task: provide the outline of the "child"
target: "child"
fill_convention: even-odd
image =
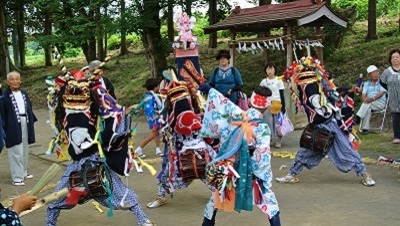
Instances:
[[[202,226],[214,226],[217,210],[231,211],[235,210],[239,212],[243,210],[251,211],[254,204],[265,214],[271,226],[281,226],[280,222],[278,202],[274,193],[271,189],[272,183],[270,140],[270,130],[262,118],[264,113],[268,108],[270,103],[269,99],[272,93],[268,88],[259,86],[254,89],[250,99],[250,108],[245,112],[241,111],[238,107],[232,107],[233,103],[229,101],[220,101],[222,97],[215,89],[211,89],[208,96],[207,106],[203,121],[202,135],[206,137],[217,137],[221,139],[222,144],[215,159],[209,163],[206,170],[207,182],[215,188],[213,195],[207,205],[204,214]]]
[[[276,75],[276,67],[274,63],[268,62],[264,67],[264,72],[267,77],[261,81],[260,86],[267,87],[272,91],[270,111],[266,111],[265,115],[265,119],[267,123],[271,130],[271,136],[276,137],[276,141],[275,145],[276,149],[281,147],[281,140],[282,136],[279,136],[276,131],[277,115],[280,112],[285,113],[284,87],[283,82]]]
[[[164,153],[160,149],[160,141],[159,130],[161,126],[158,120],[159,120],[158,114],[158,110],[162,108],[162,103],[156,93],[158,92],[159,88],[159,82],[156,78],[151,78],[146,81],[144,86],[147,90],[146,94],[145,94],[143,99],[140,104],[130,106],[129,109],[133,109],[134,112],[143,107],[144,111],[151,133],[148,136],[135,151],[138,156],[142,158],[147,157],[143,153],[143,149],[150,141],[154,139],[156,144],[156,155],[160,156]]]

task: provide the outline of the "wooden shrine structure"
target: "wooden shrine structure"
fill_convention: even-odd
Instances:
[[[272,28],[283,28],[285,34],[278,38],[285,41],[287,56],[287,66],[293,62],[293,43],[296,38],[292,31],[297,27],[306,26],[315,27],[316,32],[315,37],[309,37],[309,39],[318,40],[322,41],[321,27],[328,23],[334,23],[347,28],[347,20],[333,10],[322,0],[299,0],[293,2],[277,4],[271,4],[249,8],[241,9],[238,5],[227,18],[219,22],[208,27],[204,28],[205,33],[209,33],[221,30],[229,30],[231,37],[230,43],[231,61],[233,66],[235,58],[235,50],[239,40],[236,40],[236,34],[239,32],[254,32],[258,33],[265,32]],[[240,41],[254,42],[258,43],[272,40],[277,37],[266,37],[260,38],[241,40]],[[317,57],[323,64],[323,54],[322,45],[317,48]]]

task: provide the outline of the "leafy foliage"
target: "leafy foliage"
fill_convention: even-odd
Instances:
[[[134,33],[126,36],[126,41],[127,45],[132,47],[135,48],[141,48],[143,45],[140,36]],[[120,48],[121,41],[121,37],[119,35],[115,34],[113,35],[111,35],[108,40],[108,49],[111,50],[115,50]]]
[[[336,0],[332,1],[332,6],[344,9],[346,8],[355,7],[358,13],[358,18],[361,20],[367,19],[368,15],[368,0]],[[400,0],[381,0],[377,1],[377,17],[386,16],[394,16],[399,14],[400,10]]]

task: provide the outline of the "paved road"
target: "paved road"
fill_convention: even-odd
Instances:
[[[282,225],[291,226],[327,226],[334,225],[351,226],[400,225],[400,184],[397,180],[399,176],[396,171],[388,166],[369,165],[368,170],[374,177],[377,183],[375,187],[363,187],[353,171],[346,174],[339,172],[328,159],[324,159],[315,170],[304,170],[300,175],[300,182],[294,185],[280,184],[274,183],[273,188],[280,204]],[[203,208],[209,197],[210,193],[200,181],[195,181],[188,189],[177,191],[174,198],[168,200],[168,204],[156,209],[144,209],[159,226],[197,226],[201,225]],[[7,153],[5,149],[0,156],[0,182],[2,190],[1,200],[27,191],[34,186],[41,176],[53,162],[56,158],[43,155],[46,149],[51,133],[50,129],[46,122],[46,111],[36,111],[39,121],[36,125],[37,143],[30,147],[30,173],[34,174],[35,178],[27,181],[25,187],[13,187],[11,183]],[[99,213],[89,202],[70,210],[61,212],[58,225],[62,226],[81,225],[136,225],[136,218],[125,211],[116,211],[113,218],[108,218],[105,213]],[[256,209],[251,212],[231,213],[218,212],[217,225],[222,226],[250,226],[269,225],[260,210]],[[129,184],[137,193],[143,206],[156,196],[156,179],[147,172],[141,173],[133,172],[129,178]],[[25,226],[43,226],[46,212],[44,208],[22,217]],[[298,149],[298,142],[301,131],[296,131],[283,139],[283,150],[294,152]],[[281,176],[285,174],[287,169],[279,170],[282,165],[290,165],[291,159],[272,158],[273,171],[276,176]],[[138,133],[135,138],[138,142],[146,136],[147,131],[145,123],[141,122],[138,127]],[[156,158],[153,144],[144,150],[150,158]],[[42,197],[51,190],[38,195]],[[160,165],[155,165],[156,170],[160,169]]]

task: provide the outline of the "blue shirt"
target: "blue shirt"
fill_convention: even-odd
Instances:
[[[375,86],[370,80],[365,82],[364,81],[362,92],[362,94],[364,94],[369,98],[375,97],[376,95],[382,91],[386,92],[386,90],[380,85],[379,81],[376,81]],[[386,101],[386,95],[384,95],[380,98],[378,99],[381,101]]]
[[[212,72],[212,74],[210,80],[210,85],[226,97],[227,97],[233,102],[237,105],[237,91],[232,91],[230,96],[227,92],[231,89],[235,88],[237,86],[242,86],[243,84],[242,78],[240,73],[238,69],[234,67],[230,67],[225,70],[220,67],[216,67]]]

